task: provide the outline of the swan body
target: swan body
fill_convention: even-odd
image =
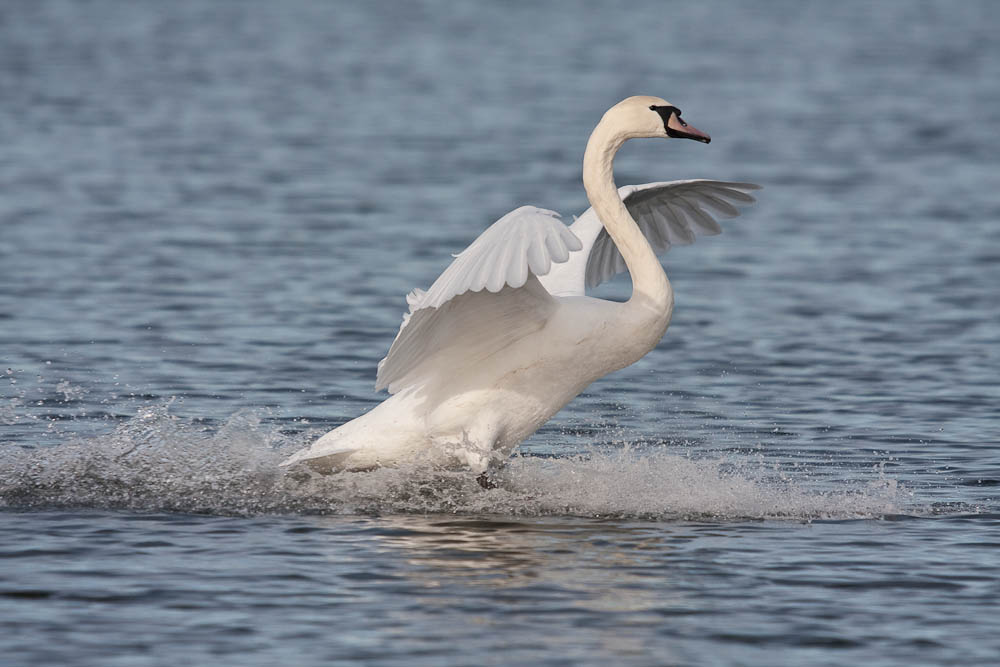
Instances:
[[[734,205],[752,203],[753,184],[698,180],[616,187],[612,175],[613,156],[627,139],[639,137],[690,138],[709,143],[709,136],[687,125],[676,108],[660,98],[641,96],[624,99],[605,114],[589,140],[584,159],[584,185],[592,207],[567,228],[554,212],[529,206],[519,207],[496,222],[456,258],[427,291],[415,290],[407,297],[409,307],[394,343],[378,368],[376,389],[387,389],[391,396],[370,411],[332,431],[282,462],[283,467],[301,462],[320,472],[367,470],[414,460],[446,467],[465,466],[478,474],[501,465],[517,446],[597,378],[636,362],[659,343],[670,322],[674,302],[672,289],[657,256],[674,244],[692,243],[696,232],[712,235],[721,231],[712,214],[730,217],[739,214]],[[588,297],[584,291],[626,269],[632,275],[633,291],[630,300],[620,303]]]

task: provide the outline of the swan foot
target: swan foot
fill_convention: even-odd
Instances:
[[[482,488],[487,490],[499,488],[499,485],[488,471],[484,471],[475,479]]]

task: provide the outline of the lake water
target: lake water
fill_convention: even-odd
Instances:
[[[546,665],[995,665],[1000,657],[1000,490],[1000,4],[971,2],[607,3],[197,3],[32,2],[0,7],[0,424],[0,663],[15,665],[533,664]],[[759,202],[717,236],[670,252],[663,260],[677,293],[673,322],[663,342],[642,361],[594,384],[521,447],[495,490],[484,491],[467,475],[405,468],[318,479],[277,469],[280,459],[378,402],[374,368],[394,337],[409,289],[426,286],[490,222],[523,203],[577,214],[587,207],[579,175],[587,135],[607,107],[632,93],[665,96],[714,142],[630,142],[616,161],[618,184],[701,177],[761,183]],[[624,299],[630,285],[621,277],[599,293]]]

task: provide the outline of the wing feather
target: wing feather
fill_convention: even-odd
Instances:
[[[748,205],[757,202],[754,197],[739,190],[728,187],[707,187],[706,189],[713,194],[730,201]],[[748,186],[751,184],[738,184],[742,186]]]
[[[718,213],[727,217],[737,217],[740,211],[733,205],[721,198],[709,192],[702,192],[701,198],[705,205],[710,208],[714,208]]]
[[[529,264],[530,271],[536,275],[544,275],[550,271],[550,260],[547,252],[544,233],[541,229],[534,229],[532,235],[531,243],[528,254]]]
[[[722,228],[714,219],[683,196],[678,196],[670,205],[683,209],[685,213],[691,221],[696,231],[704,235],[716,235],[722,233]]]
[[[407,298],[409,309],[386,357],[379,364],[375,389],[388,389],[390,393],[412,388],[433,386],[455,376],[459,369],[479,363],[501,349],[542,328],[557,304],[537,279],[581,249],[583,244],[558,218],[553,211],[526,206],[507,214],[484,231],[470,246],[460,253],[426,292],[414,291]]]
[[[543,328],[557,304],[534,276],[530,276],[522,287],[503,286],[496,294],[485,290],[463,292],[437,308],[421,308],[411,314],[408,323],[400,332],[379,369],[377,389],[385,388],[391,393],[409,389],[436,389],[452,378],[465,376],[467,371],[513,343]]]
[[[561,237],[553,235],[545,238],[545,243],[549,256],[553,262],[560,263],[565,262],[569,256],[569,251]]]
[[[682,208],[678,207],[672,202],[665,202],[664,209],[671,212],[671,245],[686,245],[694,243],[696,239],[696,233],[688,218],[685,214]]]
[[[522,236],[515,240],[516,246],[512,252],[509,266],[507,282],[510,286],[515,288],[523,286],[528,278],[528,261],[526,251],[528,240]]]

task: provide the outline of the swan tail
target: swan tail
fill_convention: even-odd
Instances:
[[[355,447],[317,447],[315,445],[297,452],[280,463],[280,467],[287,467],[304,462],[311,468],[322,473],[336,472],[347,468],[346,460],[361,448]]]

